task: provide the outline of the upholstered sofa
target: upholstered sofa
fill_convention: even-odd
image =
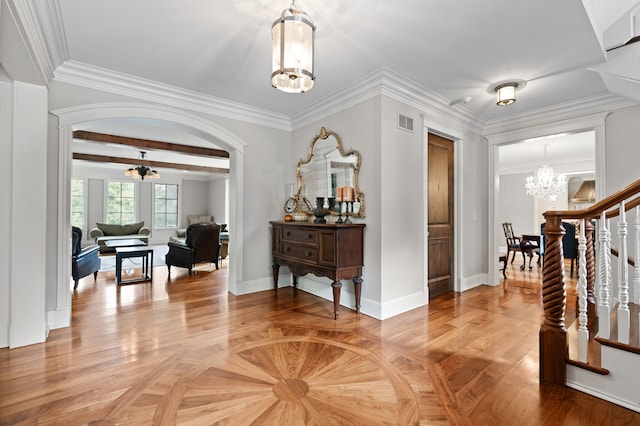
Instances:
[[[96,223],[96,228],[93,228],[90,232],[90,237],[94,238],[96,243],[100,248],[100,253],[111,253],[115,252],[115,249],[107,247],[105,243],[110,240],[125,239],[138,239],[148,244],[150,229],[144,226],[144,222],[139,222],[137,223],[121,225],[117,224],[112,224]]]

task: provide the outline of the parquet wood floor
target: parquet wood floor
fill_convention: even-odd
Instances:
[[[227,262],[217,271],[204,267],[191,277],[178,267],[169,281],[164,266],[154,270],[154,282],[115,287],[113,272],[100,273],[96,284],[91,277],[83,279],[73,297],[72,327],[52,331],[46,343],[15,349],[0,349],[0,425],[62,424],[67,425],[215,425],[335,425],[640,425],[640,414],[570,389],[538,384],[538,332],[542,316],[538,270],[522,271],[510,265],[506,268],[509,278],[497,287],[484,286],[459,294],[444,295],[432,300],[430,304],[382,322],[343,308],[338,322],[333,320],[332,303],[291,287],[236,297],[226,292]]]

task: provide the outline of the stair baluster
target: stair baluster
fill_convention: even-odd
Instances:
[[[620,204],[620,212],[618,226],[618,233],[620,246],[618,260],[618,296],[619,300],[618,309],[618,341],[629,344],[630,320],[630,314],[628,304],[629,300],[628,283],[628,268],[626,260],[628,258],[627,253],[627,236],[628,232],[627,227],[625,205],[624,200]]]
[[[606,339],[610,339],[610,329],[611,317],[610,304],[611,270],[611,239],[609,230],[610,222],[606,217],[606,214],[603,210],[599,223],[599,255],[597,259],[599,283],[598,313],[599,329],[599,336]]]
[[[588,321],[587,310],[587,268],[586,255],[587,247],[585,233],[585,220],[581,218],[580,225],[580,229],[578,241],[578,250],[579,262],[577,287],[578,305],[578,361],[587,363],[589,332],[587,325]]]

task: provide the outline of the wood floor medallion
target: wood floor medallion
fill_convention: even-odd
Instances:
[[[188,361],[182,360],[172,369],[165,372],[164,376],[176,379],[165,394],[165,399],[175,401],[174,405],[162,403],[148,409],[155,409],[154,424],[168,424],[175,420],[179,424],[272,424],[276,425],[333,424],[367,424],[371,425],[398,424],[415,424],[419,418],[416,398],[406,380],[389,364],[367,349],[338,341],[314,336],[287,335],[287,330],[273,329],[264,335],[252,336],[257,340],[240,344],[231,352],[200,351],[187,357]],[[152,401],[153,390],[149,389],[140,396],[142,400]]]

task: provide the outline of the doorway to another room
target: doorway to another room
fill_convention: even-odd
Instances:
[[[570,210],[583,209],[595,203],[596,197],[596,136],[594,130],[584,132],[566,133],[530,139],[500,146],[498,168],[499,186],[496,215],[498,224],[511,222],[514,236],[538,235],[542,243],[541,227],[545,220],[543,213],[550,210]],[[551,167],[555,178],[563,174],[565,182],[563,190],[555,196],[532,195],[526,190],[527,177],[537,181],[538,170],[544,166]],[[495,236],[500,255],[507,253],[506,242],[502,227],[497,227]],[[518,254],[515,259],[523,259]]]
[[[429,133],[428,138],[428,278],[429,298],[453,291],[454,287],[453,273],[454,269],[454,141]]]

